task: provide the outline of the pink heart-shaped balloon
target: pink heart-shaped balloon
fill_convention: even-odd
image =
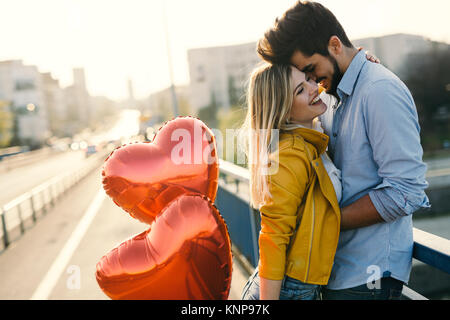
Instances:
[[[216,208],[207,197],[197,194],[184,194],[172,201],[153,222],[148,230],[124,242],[104,256],[97,265],[96,278],[103,291],[113,299],[179,299],[183,300],[200,299],[227,299],[230,290],[232,269],[231,243],[225,223]]]
[[[197,192],[206,196],[214,203],[217,190],[219,169],[215,138],[212,132],[201,120],[191,117],[179,117],[165,123],[150,143],[134,143],[120,147],[113,151],[105,161],[102,172],[104,189],[117,205],[121,207],[133,217],[149,225],[168,203],[180,195],[190,192]]]

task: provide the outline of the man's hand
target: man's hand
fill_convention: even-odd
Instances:
[[[384,221],[376,209],[371,200],[368,194],[367,194],[350,205],[345,207],[341,209],[341,230],[347,230],[365,227],[368,226],[379,223]]]

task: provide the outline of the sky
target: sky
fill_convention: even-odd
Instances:
[[[136,99],[146,98],[150,93],[169,87],[170,83],[168,51],[164,29],[163,11],[165,6],[174,85],[189,84],[187,49],[256,42],[281,14],[297,1],[293,0],[76,0],[0,0],[0,60],[18,59],[29,65],[36,65],[41,72],[51,72],[64,88],[72,83],[72,69],[80,67],[85,69],[87,87],[90,95],[101,95],[117,100],[126,98],[128,94],[128,78],[132,81]],[[434,40],[450,43],[450,0],[317,0],[333,12],[346,31],[350,39],[356,39],[395,33],[407,33],[421,35]]]

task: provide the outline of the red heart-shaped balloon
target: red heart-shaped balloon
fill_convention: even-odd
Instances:
[[[105,161],[102,172],[104,189],[117,205],[121,207],[133,217],[149,225],[168,203],[180,195],[190,192],[197,192],[210,198],[214,202],[217,190],[218,180],[218,161],[215,138],[212,132],[201,120],[191,117],[179,117],[165,123],[150,143],[134,143],[120,147],[113,151]]]
[[[231,243],[226,226],[216,207],[204,196],[197,194],[184,194],[172,201],[153,222],[148,230],[123,243],[103,257],[97,265],[96,278],[103,291],[113,299],[179,299],[183,300],[200,299],[227,299],[230,287],[232,270]]]
[[[159,131],[152,143],[138,143],[124,146],[115,150],[105,161],[103,169],[103,184],[106,191],[116,203],[140,221],[151,224],[150,229],[124,242],[104,256],[97,265],[96,278],[102,290],[112,299],[226,299],[229,293],[232,267],[231,244],[226,225],[219,212],[213,204],[217,191],[218,177],[218,161],[214,136],[210,130],[201,120],[190,117],[179,117],[166,123]]]

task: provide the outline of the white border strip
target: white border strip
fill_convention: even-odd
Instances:
[[[80,221],[63,248],[53,263],[45,276],[30,299],[33,300],[47,300],[53,290],[65,268],[66,267],[93,220],[100,208],[106,195],[102,187],[99,192],[98,192]]]

